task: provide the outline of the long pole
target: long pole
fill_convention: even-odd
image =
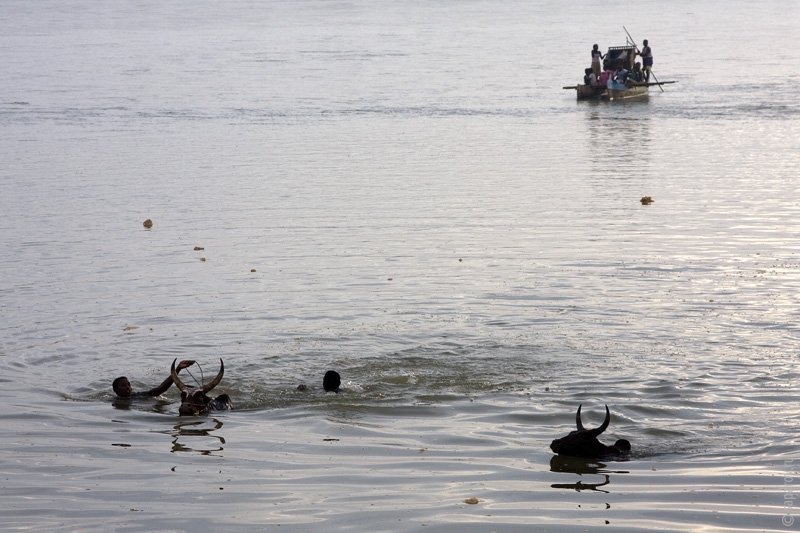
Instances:
[[[629,39],[633,42],[634,46],[636,49],[637,53],[640,53],[640,50],[639,50],[635,40],[632,37],[624,25],[623,28],[627,35]],[[651,69],[651,73],[653,76],[661,91],[661,92],[665,92],[661,84],[658,80],[654,72],[652,72],[652,67]]]

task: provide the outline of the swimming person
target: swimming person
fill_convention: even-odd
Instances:
[[[323,390],[326,392],[334,392],[338,394],[341,381],[339,373],[330,369],[323,377]],[[302,392],[308,391],[309,387],[305,384],[301,384],[297,386],[296,390]]]
[[[325,392],[334,392],[338,394],[340,386],[341,381],[338,372],[332,370],[328,370],[324,376],[323,381],[323,388]]]
[[[134,392],[130,383],[126,377],[122,376],[115,379],[112,384],[112,388],[118,397],[127,398],[139,398],[156,397],[166,392],[173,383],[173,378],[169,376],[158,386],[146,391]],[[195,360],[182,360],[177,367],[178,372],[183,369],[187,368],[194,364]]]

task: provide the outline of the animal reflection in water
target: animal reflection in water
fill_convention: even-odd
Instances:
[[[611,474],[625,474],[629,472],[625,471],[612,471],[607,469],[607,465],[602,462],[596,461],[588,461],[584,458],[580,458],[557,455],[551,458],[550,465],[550,470],[553,472],[578,474],[580,476],[592,476],[590,475],[602,476],[603,481],[599,483],[585,483],[580,479],[573,483],[564,483],[552,484],[551,487],[555,489],[565,489],[579,491],[595,491],[607,493],[610,492],[601,488],[611,484]]]
[[[581,405],[579,405],[576,416],[577,429],[562,438],[553,440],[550,447],[556,454],[573,457],[594,458],[602,458],[623,457],[629,455],[631,448],[630,442],[624,439],[619,439],[613,446],[608,446],[598,441],[597,437],[606,430],[610,422],[610,414],[607,404],[605,420],[598,428],[588,430],[584,428],[581,419]]]
[[[213,399],[206,394],[219,384],[224,374],[224,363],[220,358],[220,369],[217,376],[210,382],[200,387],[189,387],[182,382],[178,377],[175,365],[177,358],[173,361],[171,368],[171,376],[174,383],[181,391],[181,404],[179,408],[179,414],[182,416],[195,416],[204,414],[211,410],[215,410],[219,411],[231,409],[232,405],[230,398],[227,394],[223,394]]]
[[[172,453],[183,452],[194,452],[204,455],[211,455],[217,452],[221,452],[226,441],[224,437],[215,435],[212,433],[222,428],[222,422],[216,419],[212,419],[213,427],[203,427],[208,425],[207,419],[197,421],[188,421],[174,426],[172,449]],[[200,448],[198,443],[201,439],[206,440],[205,437],[217,440],[212,442],[217,446],[209,449],[207,443],[205,448]],[[192,442],[193,446],[190,446],[188,441]]]

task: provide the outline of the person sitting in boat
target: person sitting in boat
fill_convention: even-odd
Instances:
[[[620,84],[625,84],[628,78],[628,70],[621,64],[619,64],[618,69],[614,73],[614,78],[613,76],[614,81]]]
[[[598,80],[594,73],[592,68],[585,68],[584,84],[594,87],[598,86]]]
[[[628,81],[637,84],[644,82],[644,74],[641,68],[640,62],[636,62],[632,70],[628,74]]]
[[[610,70],[610,69],[606,69],[601,74],[598,79],[598,83],[603,87],[606,87],[608,80],[613,78],[614,71]]]

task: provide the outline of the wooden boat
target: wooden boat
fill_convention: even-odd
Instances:
[[[584,84],[563,87],[563,89],[575,90],[578,100],[621,100],[645,98],[649,95],[649,87],[656,85],[660,87],[666,84],[676,83],[675,81],[657,82],[628,82],[623,85],[610,80],[605,86],[593,86]],[[606,65],[616,65],[621,63],[629,72],[634,66],[637,49],[635,45],[625,45],[627,46],[609,47],[605,60]]]

